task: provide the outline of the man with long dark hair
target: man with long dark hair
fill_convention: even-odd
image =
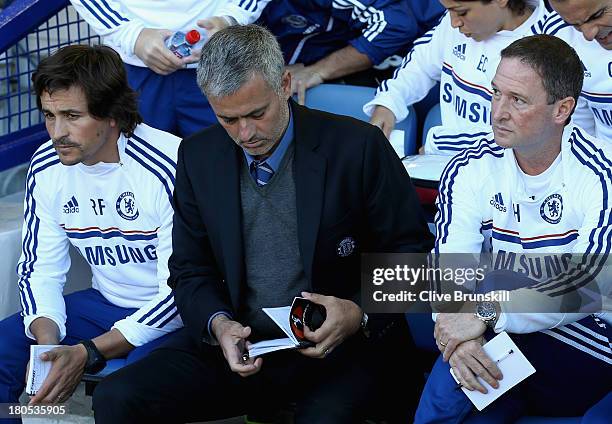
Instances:
[[[27,177],[26,188],[22,255],[17,267],[22,312],[0,322],[0,403],[17,402],[24,385],[31,344],[63,345],[43,354],[42,361],[53,361],[50,373],[31,403],[60,403],[69,398],[84,372],[95,373],[103,368],[107,359],[128,355],[128,362],[141,357],[166,335],[182,325],[166,280],[168,276],[167,262],[171,249],[172,209],[171,205],[178,140],[175,136],[144,125],[138,112],[135,92],[128,86],[124,66],[118,54],[108,47],[75,45],[62,48],[41,62],[32,79],[38,106],[43,113],[50,140],[42,145],[33,155]],[[93,274],[92,287],[66,296],[61,295],[70,265],[69,244],[73,245],[89,263]]]

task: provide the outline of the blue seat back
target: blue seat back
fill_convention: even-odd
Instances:
[[[306,92],[305,105],[310,108],[317,109],[332,113],[350,116],[369,123],[369,117],[362,111],[363,105],[373,99],[375,92],[375,88],[338,84],[321,84],[321,85],[311,88]],[[404,156],[416,153],[416,131],[417,125],[416,114],[411,106],[408,117],[403,121],[397,124],[395,128],[404,131]]]
[[[116,359],[112,359],[108,360],[105,368],[98,373],[94,375],[85,373],[82,378],[83,381],[96,383],[101,381],[104,378],[114,372],[120,369],[126,365],[126,358],[118,358]]]
[[[440,104],[438,103],[431,108],[427,114],[423,127],[422,144],[425,145],[427,134],[432,127],[441,125],[441,115]]]

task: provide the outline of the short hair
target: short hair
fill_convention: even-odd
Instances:
[[[507,6],[513,13],[514,14],[519,16],[524,14],[527,7],[529,3],[529,0],[508,0]],[[494,0],[480,0],[482,4],[487,4],[492,2]]]
[[[284,70],[284,58],[279,44],[273,34],[263,27],[251,24],[240,26],[231,26],[215,33],[203,47],[197,71],[197,81],[200,88],[207,97],[223,97],[234,94],[255,75],[260,75],[275,92],[282,94],[282,78]]]
[[[501,51],[501,58],[518,58],[521,62],[530,66],[540,77],[547,95],[547,100],[549,104],[570,96],[577,101],[582,89],[584,74],[584,68],[576,51],[564,41],[559,38],[549,35],[535,35],[522,38],[515,41]]]
[[[38,108],[42,110],[41,97],[45,91],[51,94],[58,90],[67,90],[73,87],[78,87],[83,90],[87,103],[88,113],[98,119],[114,119],[117,123],[119,129],[128,137],[132,135],[137,125],[142,122],[142,118],[138,111],[137,94],[128,84],[125,67],[119,55],[112,48],[102,45],[89,46],[85,45],[71,45],[59,49],[51,55],[43,59],[32,76],[32,80],[37,99]]]

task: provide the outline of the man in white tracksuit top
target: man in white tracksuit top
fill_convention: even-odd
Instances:
[[[17,402],[24,386],[31,344],[61,344],[66,345],[50,351],[44,359],[53,362],[52,370],[32,402],[54,403],[65,402],[71,395],[84,371],[94,373],[103,368],[107,359],[128,355],[128,362],[134,361],[148,352],[169,334],[183,325],[166,281],[169,274],[167,263],[172,247],[172,201],[176,160],[179,142],[177,137],[142,124],[137,110],[135,93],[128,87],[121,58],[110,47],[73,45],[62,49],[42,61],[33,77],[33,83],[51,140],[39,147],[32,157],[27,177],[24,207],[23,250],[17,269],[22,312],[0,322],[0,403]],[[63,289],[70,266],[69,244],[76,248],[89,264],[93,274],[92,287],[63,297]]]
[[[582,86],[582,66],[576,53],[560,39],[545,34],[518,40],[502,51],[500,64],[492,83],[493,97],[492,108],[493,132],[452,159],[442,175],[436,222],[436,251],[442,264],[447,253],[478,254],[491,251],[497,280],[486,290],[510,290],[510,302],[482,302],[472,305],[468,313],[437,313],[434,337],[442,354],[429,378],[416,415],[416,422],[459,422],[472,413],[473,406],[451,377],[449,367],[464,387],[485,392],[486,388],[475,379],[477,375],[494,388],[502,377],[498,367],[482,350],[483,340],[503,331],[507,331],[536,369],[536,373],[473,418],[485,422],[512,422],[524,414],[549,415],[581,415],[610,391],[612,369],[610,295],[610,274],[599,261],[579,269],[576,264],[586,258],[604,260],[611,248],[612,209],[607,196],[612,187],[612,150],[577,126],[567,125]],[[566,311],[561,305],[581,295],[585,288],[600,295],[591,302],[582,302]],[[492,283],[485,277],[483,285]]]
[[[430,130],[426,144],[426,152],[453,155],[462,147],[457,144],[457,136],[461,133],[463,142],[475,140],[491,130],[491,81],[500,59],[499,52],[512,42],[520,38],[538,33],[547,11],[541,1],[514,0],[515,4],[523,6],[522,13],[510,7],[510,2],[501,8],[496,2],[459,2],[459,7],[453,5],[436,27],[414,42],[414,46],[392,78],[381,83],[374,98],[364,106],[364,112],[372,117],[371,122],[381,127],[386,135],[390,132],[394,124],[406,118],[408,111],[407,107],[423,99],[436,83],[440,81],[440,104],[442,124]],[[389,122],[380,118],[379,113],[386,110],[392,114]],[[437,142],[441,144],[439,148],[433,145]],[[499,28],[499,21],[503,22],[503,27]]]

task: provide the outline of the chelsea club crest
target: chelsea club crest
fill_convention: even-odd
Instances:
[[[123,218],[130,221],[134,220],[139,217],[139,212],[135,204],[135,198],[133,192],[123,192],[119,197],[116,202],[116,210],[119,215]]]
[[[300,15],[294,14],[283,17],[281,20],[283,23],[297,29],[301,29],[306,27],[308,24],[308,20],[304,17]]]
[[[338,256],[342,257],[346,257],[350,256],[353,252],[356,246],[356,244],[355,240],[351,237],[346,237],[340,241],[337,246],[337,252]]]
[[[543,219],[547,222],[552,224],[556,224],[560,222],[562,215],[563,208],[562,197],[560,194],[552,194],[546,198],[543,202],[540,207],[540,214]]]

